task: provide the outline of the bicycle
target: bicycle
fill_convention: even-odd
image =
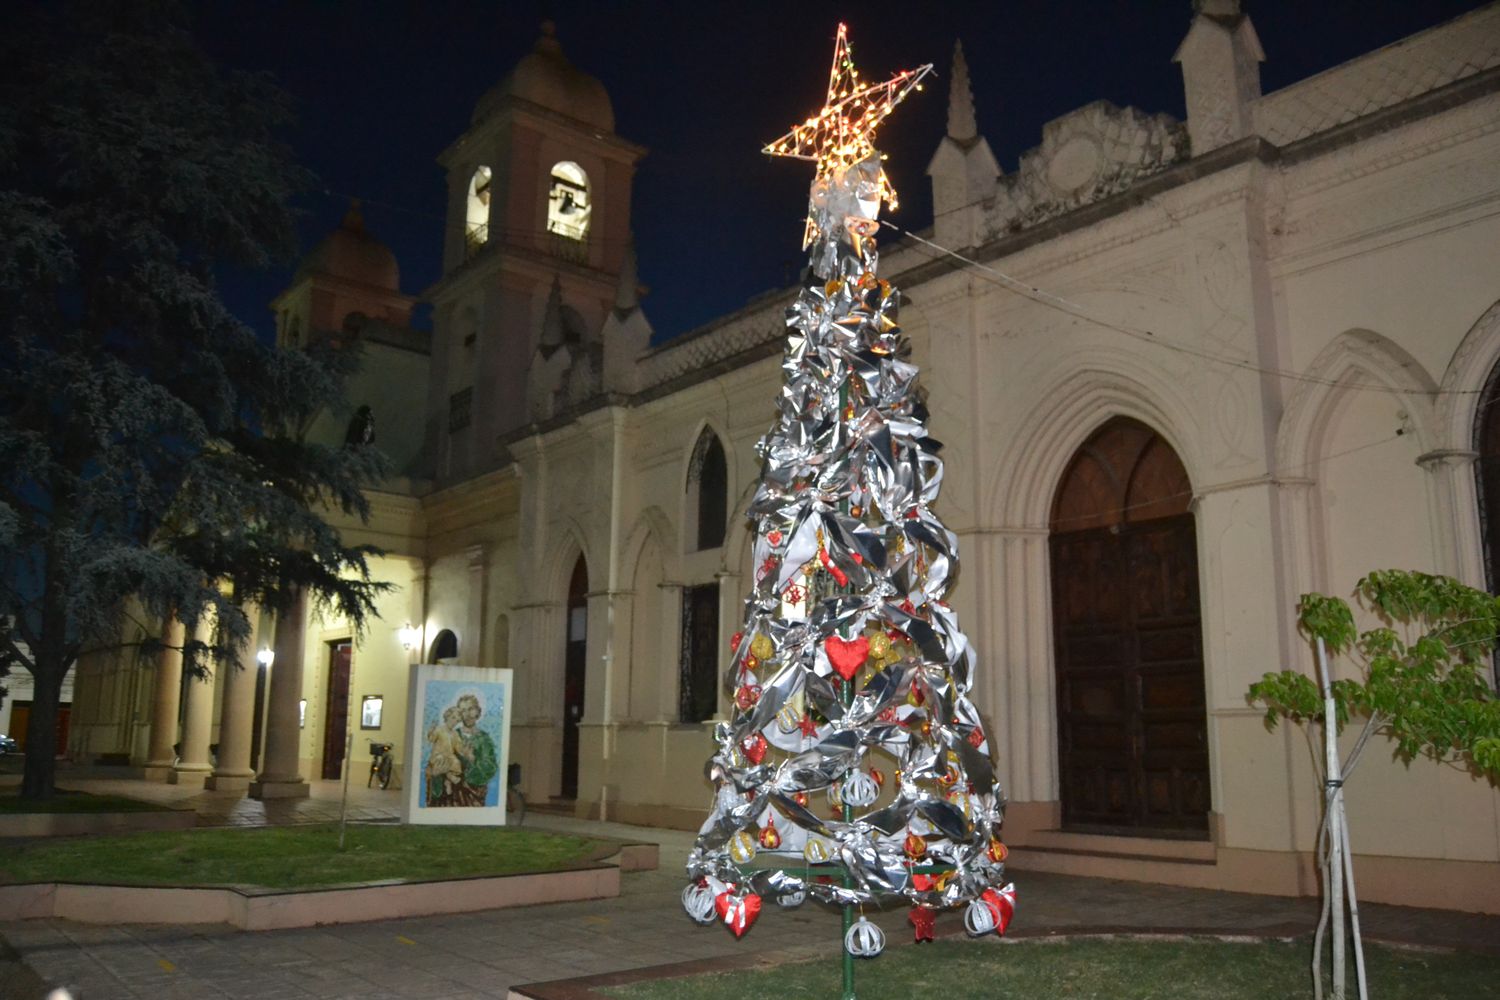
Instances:
[[[372,756],[369,776],[367,780],[367,788],[378,782],[380,789],[388,789],[391,784],[394,772],[394,762],[391,754],[394,744],[370,741],[370,751]]]

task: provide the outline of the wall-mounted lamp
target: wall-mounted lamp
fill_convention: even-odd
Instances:
[[[256,655],[256,659],[259,664],[267,668],[271,667],[275,658],[275,653],[270,647],[263,647]]]
[[[413,649],[418,645],[419,639],[419,631],[409,621],[398,630],[399,637],[401,644],[405,650],[409,651]]]

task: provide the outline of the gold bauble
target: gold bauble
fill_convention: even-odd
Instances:
[[[827,862],[831,855],[828,845],[825,841],[818,839],[808,839],[803,851],[805,860],[810,864],[819,864]]]
[[[752,654],[763,661],[771,657],[774,651],[774,647],[770,638],[763,634],[758,634],[752,639],[750,649]]]
[[[757,851],[755,837],[747,831],[741,830],[731,837],[728,844],[728,852],[732,860],[738,864],[744,864],[751,860]]]

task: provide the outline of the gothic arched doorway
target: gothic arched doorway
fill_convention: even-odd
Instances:
[[[583,713],[586,675],[587,606],[588,574],[584,558],[580,555],[573,569],[569,586],[565,626],[563,733],[561,795],[565,799],[577,798],[579,769],[579,725]]]
[[[1071,459],[1053,506],[1050,541],[1062,818],[1068,828],[1120,833],[1153,831],[1206,834],[1209,794],[1205,699],[1195,526],[1187,471],[1169,444],[1144,424],[1125,418],[1113,418],[1092,435]]]

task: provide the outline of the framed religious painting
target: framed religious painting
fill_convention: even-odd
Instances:
[[[512,670],[425,664],[412,667],[409,682],[405,795],[402,822],[428,824],[504,825],[505,819],[505,779],[509,757],[513,675]]]

